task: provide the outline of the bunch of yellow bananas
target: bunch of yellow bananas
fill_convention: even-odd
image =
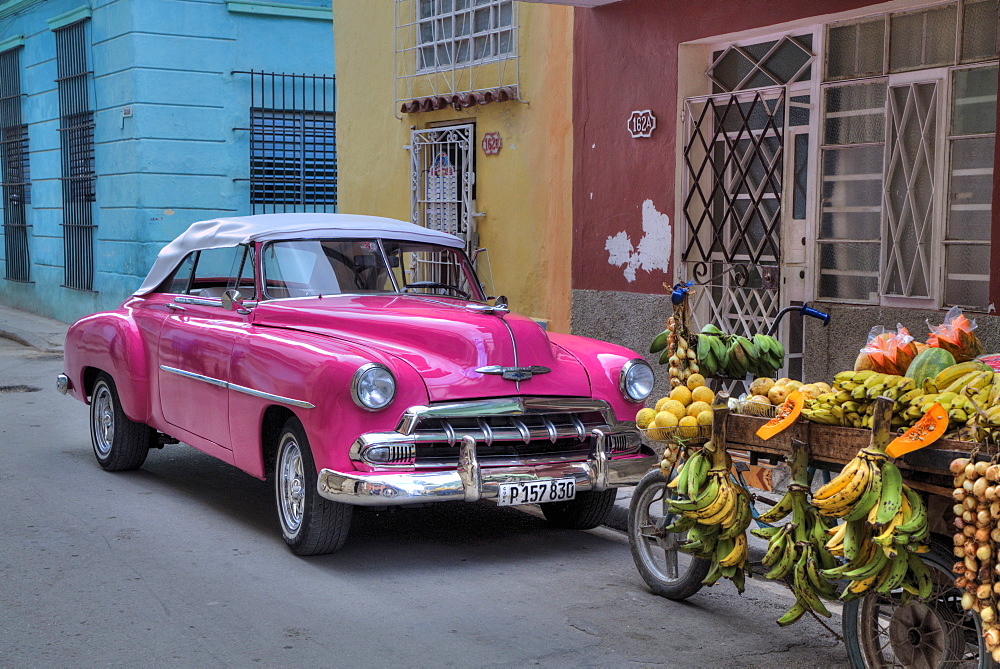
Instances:
[[[808,447],[804,442],[793,441],[791,453],[787,457],[792,473],[792,482],[779,502],[759,518],[762,522],[775,523],[791,514],[791,521],[782,526],[775,526],[751,530],[754,535],[768,540],[768,548],[761,563],[769,570],[763,575],[770,579],[784,579],[791,574],[791,586],[797,602],[777,621],[780,626],[790,625],[800,619],[808,610],[827,617],[831,615],[821,600],[836,598],[836,586],[822,575],[822,570],[836,567],[836,559],[825,549],[827,526],[826,522],[808,502]]]
[[[747,528],[752,520],[749,493],[733,479],[729,472],[730,461],[724,446],[708,442],[702,449],[690,455],[683,464],[677,476],[667,486],[675,490],[677,498],[669,501],[670,511],[680,517],[666,530],[677,532],[687,531],[689,540],[679,548],[697,557],[711,560],[712,566],[703,584],[712,586],[721,577],[730,578],[741,593],[744,589],[748,552]]]
[[[839,597],[845,601],[856,598],[871,590],[884,594],[901,587],[911,596],[930,597],[931,581],[928,569],[916,554],[927,550],[923,543],[929,535],[926,506],[919,495],[903,483],[900,471],[877,447],[865,448],[829,483],[821,487],[813,496],[813,503],[823,515],[844,519],[844,523],[831,531],[826,549],[845,560],[840,566],[823,570],[822,575],[828,578],[852,581]]]

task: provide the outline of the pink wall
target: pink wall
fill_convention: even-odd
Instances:
[[[641,210],[644,199],[652,199],[658,211],[669,216],[676,240],[678,224],[674,219],[676,142],[674,134],[677,94],[676,80],[678,44],[710,36],[761,27],[812,16],[848,10],[875,4],[857,0],[825,0],[807,3],[800,0],[700,0],[696,2],[676,2],[664,0],[623,0],[597,9],[576,9],[574,51],[574,205],[573,289],[582,289],[661,293],[670,273],[637,271],[635,281],[627,282],[620,267],[609,264],[605,240],[625,229],[634,246],[642,236]],[[631,110],[651,109],[657,118],[657,128],[650,138],[632,139],[625,128]],[[994,249],[995,266],[1000,265],[999,244]],[[1000,218],[994,208],[994,231],[1000,226]]]

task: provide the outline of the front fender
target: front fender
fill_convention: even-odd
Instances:
[[[603,341],[580,336],[555,333],[549,333],[552,343],[578,359],[590,374],[593,398],[607,401],[613,409],[616,417],[619,421],[631,421],[644,403],[631,401],[623,396],[619,388],[619,377],[624,364],[630,360],[643,357],[630,349]]]
[[[327,336],[281,329],[256,328],[237,342],[232,359],[231,372],[232,383],[310,404],[313,408],[286,406],[303,424],[317,468],[352,472],[355,468],[349,457],[350,447],[362,433],[394,430],[406,408],[428,403],[427,389],[419,374],[408,364],[391,356]],[[262,428],[264,414],[275,402],[231,390],[230,399],[232,445],[236,465],[255,476],[263,477],[266,473],[263,457]],[[358,368],[371,361],[386,365],[395,376],[397,387],[395,398],[387,408],[380,411],[367,411],[354,404],[351,393],[351,381]]]
[[[65,373],[72,379],[69,394],[85,403],[89,402],[89,389],[86,385],[88,369],[104,371],[113,377],[123,412],[132,420],[144,423],[150,422],[149,374],[148,351],[139,326],[133,318],[131,309],[126,305],[117,310],[93,314],[76,321],[68,330],[64,347]]]

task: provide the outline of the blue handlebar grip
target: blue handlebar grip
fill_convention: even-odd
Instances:
[[[810,316],[822,320],[824,326],[828,325],[830,318],[829,314],[810,307],[809,307],[807,303],[802,305],[801,310],[801,314]]]

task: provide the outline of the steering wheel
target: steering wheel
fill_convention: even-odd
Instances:
[[[429,281],[416,281],[418,282],[413,282],[403,287],[403,291],[408,291],[412,288],[437,288],[450,290],[460,295],[465,299],[471,299],[471,294],[454,285],[439,282]]]

